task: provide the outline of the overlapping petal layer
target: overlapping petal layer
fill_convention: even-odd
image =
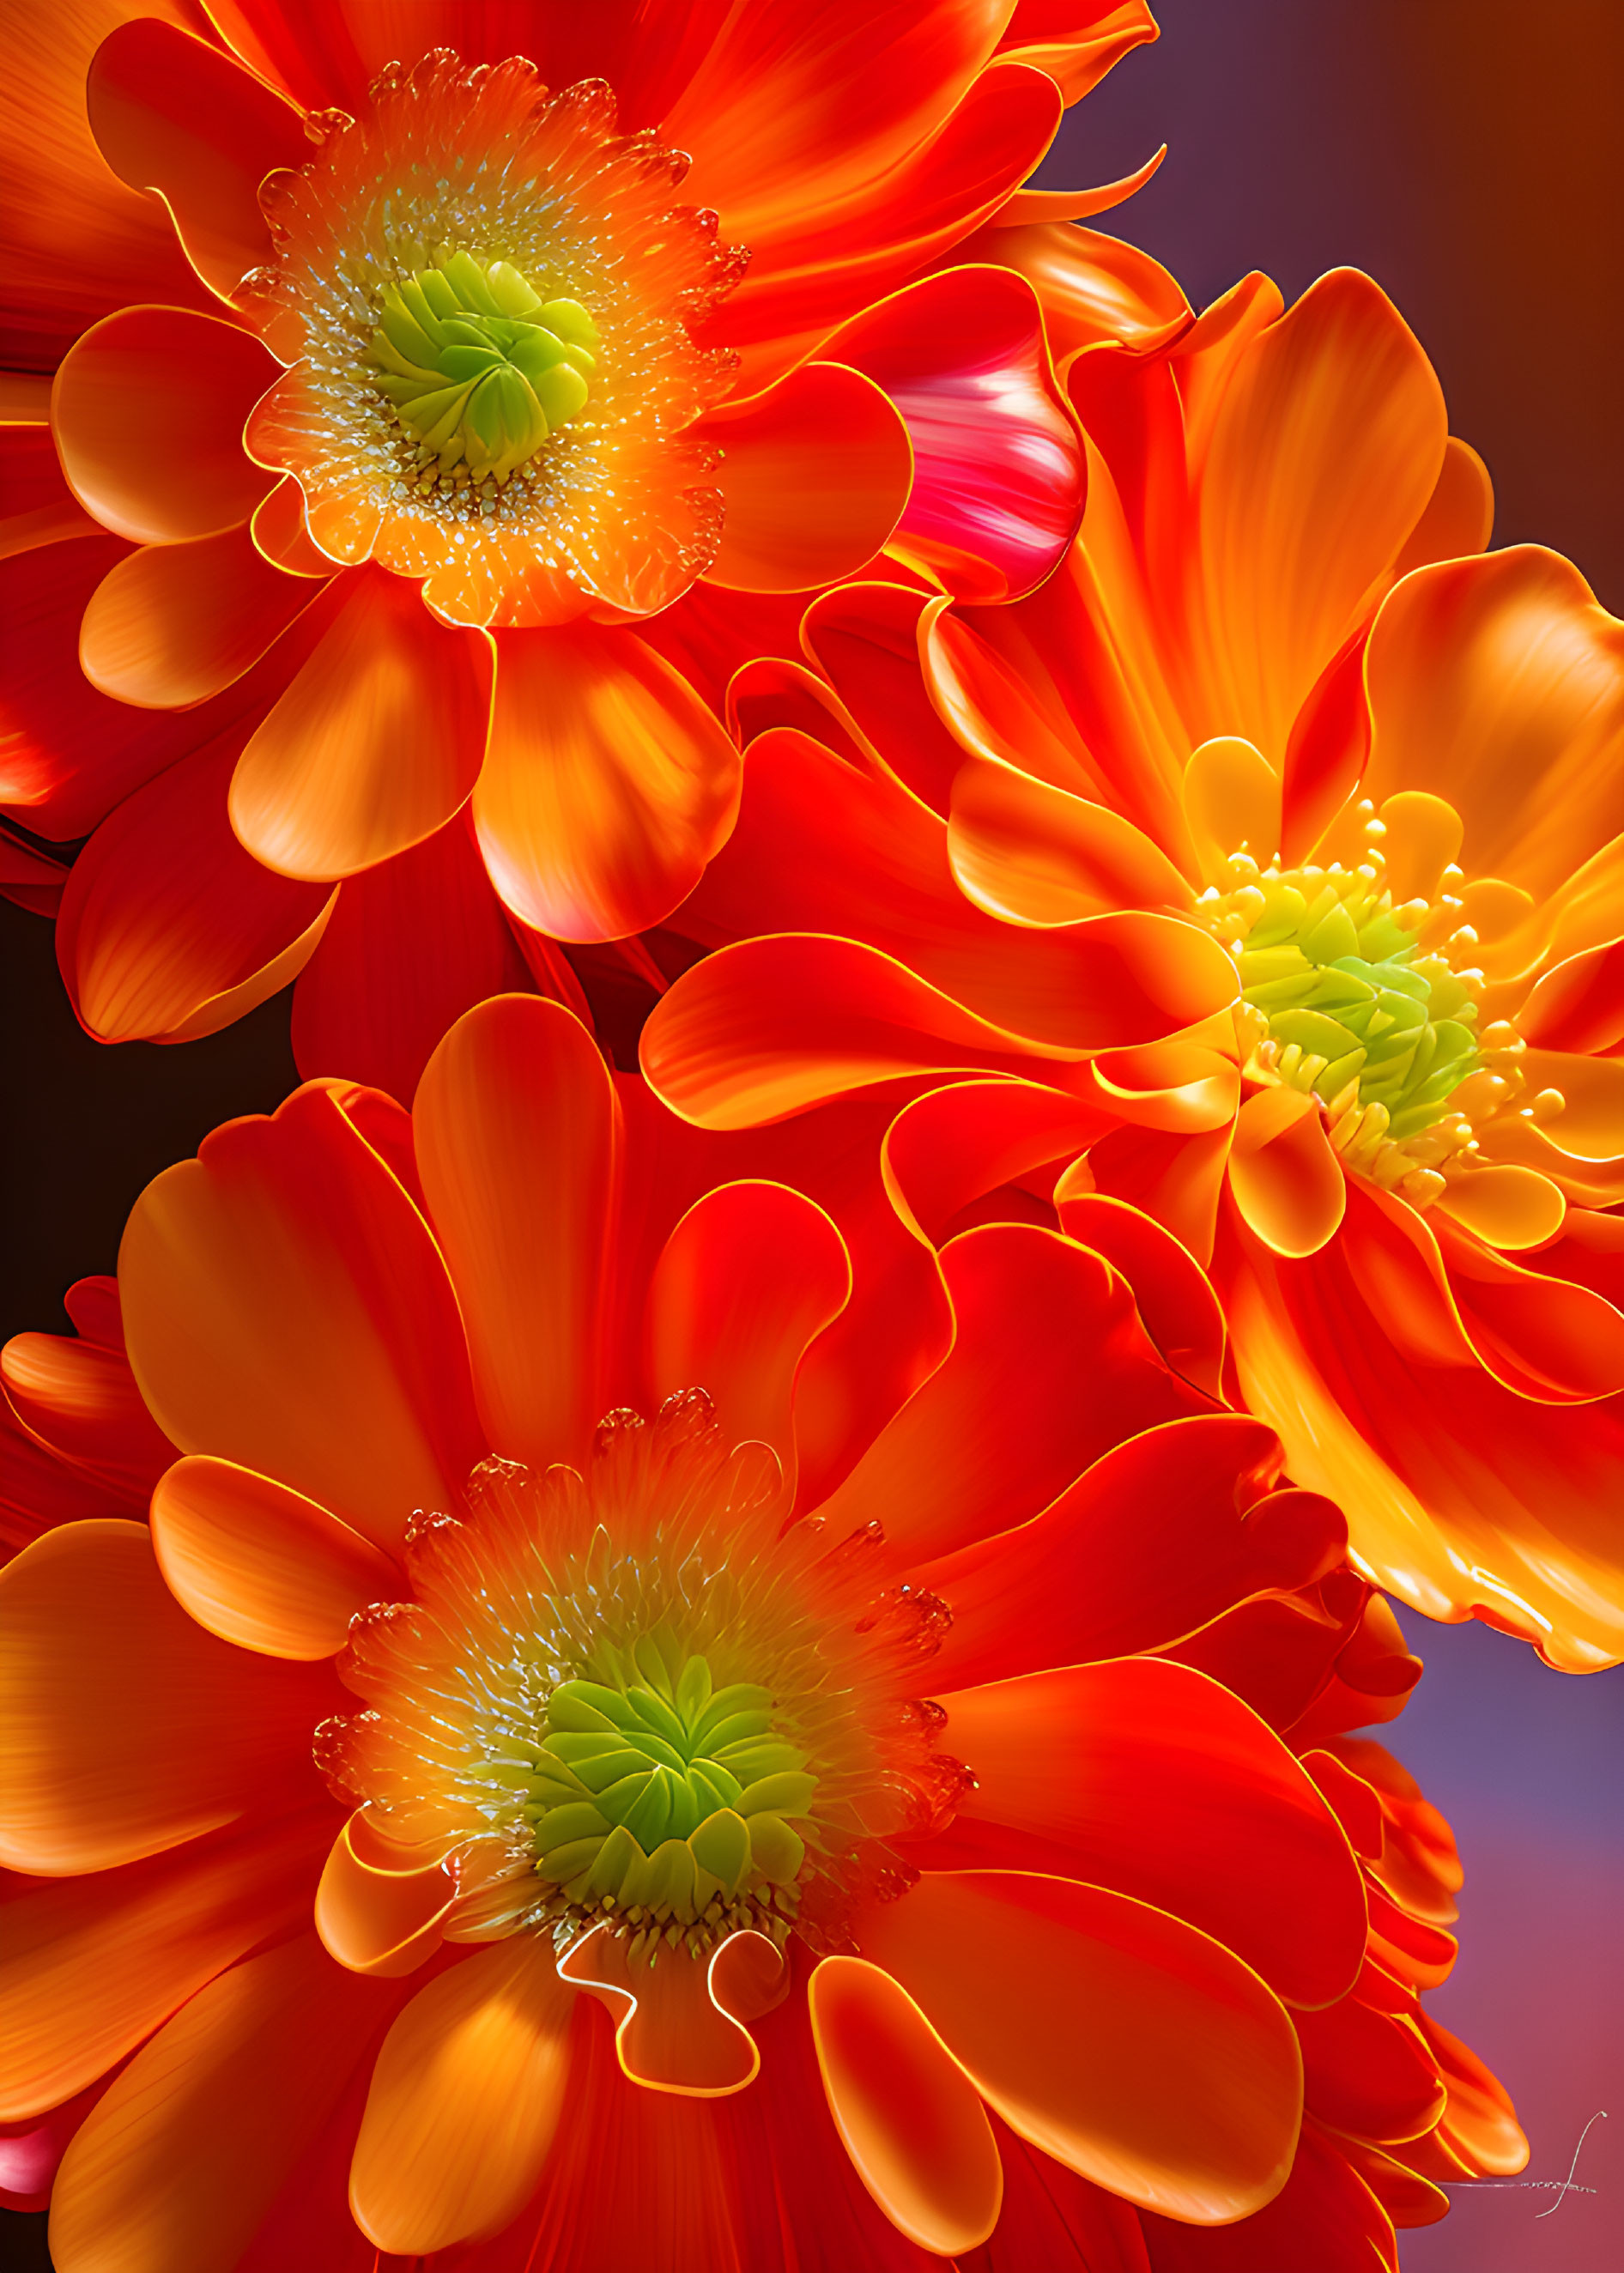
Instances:
[[[1083,239],[1024,225],[977,240],[1037,289],[1088,453],[1088,501],[1077,543],[1031,596],[971,611],[896,588],[856,585],[812,604],[802,629],[811,671],[738,682],[750,743],[738,828],[676,922],[712,953],[679,978],[648,1019],[641,1062],[661,1095],[702,1125],[741,1129],[906,1072],[1004,1076],[939,1136],[963,1161],[987,1153],[1001,1102],[1012,1164],[976,1186],[982,1212],[1044,1223],[1087,1195],[1147,1212],[1213,1277],[1242,1393],[1283,1435],[1296,1481],[1343,1499],[1360,1564],[1434,1616],[1486,1615],[1575,1669],[1624,1654],[1608,1549],[1587,1510],[1605,1498],[1623,1369],[1608,1211],[1624,1194],[1624,1091],[1613,1076],[1619,815],[1611,786],[1624,728],[1624,635],[1569,565],[1533,546],[1485,556],[1489,496],[1479,461],[1448,437],[1438,383],[1397,312],[1366,277],[1335,271],[1286,311],[1268,280],[1250,277],[1196,319],[1154,264],[1120,246],[1107,283]],[[1064,982],[1065,952],[1132,917],[1160,977],[1137,994],[1098,967]],[[1054,1140],[1012,1159],[1037,1084],[1049,1091]],[[1133,1007],[1134,1026],[1108,1039],[1084,1017]],[[1487,1475],[1488,1440],[1530,1449]],[[1061,1095],[1098,1117],[1066,1124]]]
[[[61,369],[20,410],[51,424],[69,487],[13,519],[7,548],[41,555],[18,585],[31,626],[5,696],[15,737],[3,802],[36,834],[83,835],[163,769],[250,719],[228,813],[243,850],[276,875],[333,883],[410,854],[474,799],[479,844],[497,896],[523,925],[558,938],[617,939],[663,920],[732,826],[738,765],[667,640],[632,635],[712,574],[711,603],[746,650],[760,641],[752,595],[812,590],[849,578],[887,546],[977,598],[1029,589],[1059,559],[1082,508],[1083,454],[1028,284],[996,265],[925,274],[1007,204],[1048,145],[1061,110],[1155,27],[1144,8],[1085,1],[1028,20],[1006,1],[909,0],[877,19],[853,5],[610,8],[589,27],[501,5],[395,12],[359,0],[327,22],[302,4],[232,4],[212,16],[90,7],[62,28],[61,54],[25,56],[23,161],[49,174],[61,225],[26,233],[20,361]],[[143,976],[79,989],[94,1031],[179,1039],[236,1016],[297,968],[274,892],[250,886],[254,940],[195,891],[191,827],[146,859],[117,827],[100,844],[107,896],[141,907]],[[393,952],[389,890],[352,895],[342,928],[348,964],[377,907],[376,962]],[[367,1059],[402,1063],[392,1016],[353,1010]],[[326,633],[296,672],[278,672],[274,650],[309,611]],[[11,853],[18,892],[44,904],[56,881]],[[143,548],[132,557],[59,541],[101,528]],[[501,626],[507,648],[490,708],[485,630]],[[308,1065],[326,1052],[332,1014],[313,1013]],[[529,439],[504,456],[491,420]]]
[[[756,1138],[700,1137],[607,1068],[564,1007],[513,994],[462,1017],[428,1064],[410,1116],[378,1093],[313,1083],[271,1119],[223,1129],[139,1203],[121,1260],[135,1378],[181,1454],[157,1482],[150,1525],[58,1520],[0,1573],[7,1859],[53,1879],[15,1898],[4,1995],[30,2052],[19,2115],[83,2097],[53,2193],[53,2244],[66,2272],[198,2273],[221,2262],[454,2251],[468,2269],[602,2265],[634,2243],[675,2266],[789,2269],[782,2217],[849,2262],[902,2269],[1029,2244],[1145,2267],[1161,2231],[1245,2230],[1275,2202],[1288,2233],[1315,2231],[1363,2186],[1377,2262],[1426,2188],[1405,2157],[1515,2157],[1516,2134],[1490,2082],[1419,2032],[1411,1985],[1448,1968],[1448,1835],[1379,1748],[1336,1734],[1392,1707],[1414,1674],[1343,1556],[1336,1511],[1279,1482],[1276,1441],[1164,1361],[1211,1369],[1204,1283],[1149,1220],[1081,1191],[1065,1201],[1073,1229],[994,1222],[925,1244],[1005,1158],[920,1181],[900,1135],[880,1187],[882,1115],[837,1106]],[[105,1458],[113,1422],[71,1422],[45,1348],[9,1361],[70,1459]],[[973,1129],[986,1082],[920,1095],[917,1127]],[[89,1365],[116,1358],[117,1312],[98,1287],[76,1296]],[[812,1481],[842,1384],[857,1437],[834,1489]],[[651,1423],[604,1407],[633,1380],[665,1400]],[[886,1399],[856,1369],[887,1344]]]

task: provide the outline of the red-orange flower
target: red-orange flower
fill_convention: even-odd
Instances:
[[[1152,1252],[1141,1275],[1180,1372],[1157,1352],[1125,1279],[1097,1250],[1051,1229],[992,1224],[946,1242],[939,1258],[892,1212],[872,1210],[873,1114],[837,1107],[785,1136],[698,1139],[632,1082],[615,1085],[580,1025],[556,1006],[508,998],[461,1021],[430,1061],[411,1116],[377,1092],[317,1083],[164,1174],[138,1204],[119,1257],[129,1367],[177,1456],[153,1491],[151,1528],[115,1518],[43,1531],[0,1575],[0,1849],[6,1916],[6,2166],[46,2173],[68,2137],[51,2196],[61,2273],[350,2263],[373,2248],[471,2268],[1014,2267],[1111,2249],[1141,2267],[1394,2265],[1391,2219],[1441,2212],[1433,2179],[1515,2165],[1522,2145],[1503,2095],[1419,2010],[1416,1991],[1442,1976],[1457,1879],[1448,1834],[1380,1749],[1336,1733],[1391,1714],[1417,1672],[1388,1612],[1344,1564],[1331,1504],[1281,1482],[1271,1432],[1203,1389],[1209,1328]],[[30,1342],[12,1358],[30,1427],[67,1433],[90,1347]],[[847,1223],[761,1173],[798,1155]]]
[[[1117,296],[1100,316],[1098,251],[1070,257],[1056,231],[1013,229],[1012,252],[1040,281],[1089,447],[1088,512],[1066,567],[1029,599],[970,615],[888,587],[851,588],[812,605],[803,634],[815,671],[761,665],[735,685],[735,715],[755,730],[737,837],[677,920],[707,943],[797,934],[725,949],[685,978],[651,1024],[644,1061],[667,1099],[710,1125],[737,1126],[923,1067],[974,1067],[1023,1078],[998,1091],[1014,1170],[987,1150],[988,1183],[1051,1167],[1040,1197],[1096,1189],[1149,1211],[1211,1272],[1227,1317],[1237,1394],[1280,1431],[1294,1474],[1346,1504],[1358,1565],[1434,1617],[1485,1616],[1575,1669],[1624,1657],[1613,1487],[1623,1457],[1624,1332],[1613,1204],[1624,1196],[1624,1091],[1617,948],[1624,634],[1568,563],[1534,546],[1483,556],[1493,506],[1481,463],[1447,432],[1441,392],[1418,346],[1375,285],[1351,271],[1323,278],[1287,313],[1267,280],[1250,278],[1196,321],[1154,266],[1117,247]]]
[[[65,893],[60,959],[81,1019],[102,1039],[187,1039],[222,1025],[317,960],[301,1031],[304,1066],[408,1087],[452,1017],[504,985],[580,999],[552,940],[613,941],[657,923],[692,886],[734,820],[739,761],[707,703],[711,682],[790,624],[776,595],[812,589],[863,568],[884,546],[977,597],[1028,590],[1059,557],[1081,508],[1081,456],[1026,281],[987,266],[928,273],[992,213],[1053,204],[1019,190],[1071,101],[1155,28],[1142,0],[902,0],[895,6],[503,4],[312,8],[297,0],[222,0],[199,31],[113,2],[74,18],[90,127],[52,24],[14,71],[20,261],[10,297],[16,357],[41,373],[8,381],[1,599],[11,634],[0,807],[39,840],[94,836]],[[7,844],[0,880],[36,904],[61,881],[39,847]],[[1132,184],[1060,202],[1089,210]]]

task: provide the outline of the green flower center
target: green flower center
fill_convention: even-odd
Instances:
[[[662,1633],[647,1633],[628,1647],[602,1644],[594,1654],[594,1677],[565,1679],[550,1695],[524,1814],[534,1825],[536,1872],[579,1907],[618,1911],[634,1927],[673,1942],[694,1927],[715,1930],[760,1920],[763,1908],[793,1917],[805,1842],[790,1820],[806,1821],[817,1786],[803,1752],[775,1731],[771,1692],[750,1682],[715,1688],[706,1656],[679,1652]]]
[[[1275,1049],[1271,1069],[1279,1079],[1313,1093],[1335,1114],[1358,1107],[1369,1136],[1403,1144],[1443,1119],[1456,1088],[1481,1065],[1474,991],[1441,956],[1421,951],[1413,930],[1428,911],[1418,905],[1395,910],[1391,893],[1366,871],[1308,869],[1265,872],[1231,897],[1252,915],[1236,956],[1244,1000],[1261,1015]]]
[[[503,259],[483,265],[468,251],[441,247],[437,260],[385,289],[370,352],[378,383],[415,447],[425,491],[438,482],[505,482],[540,449],[550,435],[576,418],[587,401],[599,336],[587,311],[570,298],[543,302],[520,270]]]

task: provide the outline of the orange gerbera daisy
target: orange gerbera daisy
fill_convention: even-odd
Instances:
[[[929,1251],[894,1216],[845,1240],[819,1204],[762,1176],[711,1186],[706,1168],[785,1140],[697,1140],[631,1080],[616,1086],[580,1025],[558,1006],[505,997],[468,1014],[430,1061],[411,1117],[381,1094],[326,1083],[219,1132],[141,1197],[118,1272],[133,1379],[172,1447],[146,1526],[110,1518],[46,1530],[0,1575],[0,1856],[7,1865],[5,2169],[52,2187],[52,2246],[61,2273],[186,2273],[189,2267],[366,2266],[374,2248],[464,2269],[876,2267],[1032,2265],[1068,2247],[1141,2267],[1347,2265],[1395,2262],[1390,2217],[1438,2215],[1437,2178],[1515,2164],[1522,2142],[1499,2087],[1420,2014],[1414,1992],[1448,1967],[1448,1835],[1379,1748],[1334,1733],[1396,1712],[1416,1673],[1385,1608],[1344,1566],[1337,1511],[1280,1482],[1276,1442],[1164,1362],[1104,1256],[1050,1229],[993,1224]],[[800,1126],[832,1198],[873,1146],[842,1107]],[[1179,1318],[1153,1300],[1199,1374],[1205,1317]],[[48,1382],[47,1354],[30,1343],[11,1377]]]
[[[186,1039],[225,1024],[323,954],[301,1016],[301,1062],[407,1091],[451,1018],[491,991],[525,985],[581,1003],[553,940],[617,940],[658,922],[691,887],[734,820],[739,761],[707,701],[713,679],[792,626],[779,600],[857,571],[887,544],[974,597],[1029,589],[1059,557],[1081,509],[1081,454],[1026,281],[989,266],[924,274],[997,209],[1054,204],[1018,191],[1070,101],[1155,27],[1142,0],[904,0],[877,13],[847,0],[501,4],[222,0],[206,12],[101,5],[24,33],[11,139],[21,251],[10,296],[15,358],[56,378],[14,373],[0,402],[10,499],[0,595],[13,636],[0,806],[34,841],[8,841],[0,873],[33,905],[64,883],[47,843],[95,832],[65,892],[60,959],[81,1019],[101,1039]],[[1074,212],[1126,194],[1132,182],[1059,203]]]
[[[1294,1475],[1345,1503],[1358,1566],[1433,1617],[1484,1616],[1574,1670],[1624,1658],[1615,1482],[1624,1474],[1624,1287],[1613,1204],[1624,1197],[1624,1006],[1618,951],[1624,635],[1567,562],[1530,545],[1483,557],[1493,506],[1481,462],[1446,432],[1443,400],[1421,349],[1376,286],[1351,271],[1324,277],[1291,310],[1256,276],[1194,320],[1168,278],[1128,248],[1070,250],[1071,231],[1006,233],[1042,289],[1089,448],[1088,513],[1066,566],[1031,598],[969,615],[890,587],[852,588],[813,604],[802,634],[813,669],[761,665],[735,686],[735,716],[755,730],[737,836],[677,921],[707,943],[796,933],[730,949],[695,968],[658,1009],[644,1044],[647,1071],[680,1112],[733,1127],[926,1066],[978,1066],[1047,1086],[1049,1107],[1013,1082],[999,1092],[1022,1163],[1148,1209],[1211,1272],[1228,1319],[1237,1394],[1280,1431]],[[1107,336],[1094,296],[1111,261],[1119,281]]]

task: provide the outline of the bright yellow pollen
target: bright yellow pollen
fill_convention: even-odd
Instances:
[[[1203,914],[1236,957],[1242,999],[1236,1010],[1248,1076],[1308,1091],[1325,1109],[1329,1141],[1349,1167],[1424,1208],[1441,1195],[1449,1179],[1478,1159],[1478,1131],[1520,1096],[1522,1039],[1505,1021],[1479,1022],[1485,973],[1467,964],[1478,935],[1462,919],[1459,869],[1446,867],[1433,896],[1396,903],[1381,847],[1385,826],[1373,816],[1362,823],[1361,858],[1288,870],[1236,852],[1204,896]],[[1525,1115],[1547,1120],[1561,1103],[1553,1091]]]
[[[588,400],[599,334],[587,310],[573,299],[543,300],[519,269],[499,259],[483,266],[469,251],[440,247],[437,262],[385,288],[370,349],[380,387],[415,448],[424,491],[450,477],[504,484],[557,431],[578,416]]]

